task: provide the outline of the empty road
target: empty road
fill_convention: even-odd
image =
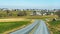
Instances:
[[[50,34],[49,30],[48,29],[48,28],[43,20],[35,20],[34,23],[29,25],[24,28],[11,33],[9,34]]]

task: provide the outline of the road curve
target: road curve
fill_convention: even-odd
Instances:
[[[35,20],[33,24],[31,24],[24,28],[11,33],[9,34],[50,34],[49,30],[48,29],[48,28],[43,20]]]

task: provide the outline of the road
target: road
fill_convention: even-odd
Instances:
[[[35,20],[34,23],[29,25],[24,28],[11,33],[9,34],[50,34],[49,30],[48,29],[48,28],[43,20]]]

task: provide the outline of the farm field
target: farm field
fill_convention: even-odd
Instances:
[[[15,19],[9,19],[11,20],[7,19],[0,19],[0,34],[1,34],[7,31],[7,32],[14,29],[20,28],[22,25],[22,27],[27,25],[31,23],[31,20],[27,19],[21,19],[20,22],[18,18],[17,20]],[[2,21],[1,22],[1,20],[2,20]],[[4,23],[4,21],[5,21],[5,22]]]
[[[60,34],[60,20],[56,20],[58,21],[51,21],[47,23],[50,25],[49,28],[52,34]]]

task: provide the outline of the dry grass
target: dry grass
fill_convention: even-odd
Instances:
[[[6,22],[17,21],[25,21],[27,19],[23,18],[10,18],[6,19],[0,19],[0,22]]]

